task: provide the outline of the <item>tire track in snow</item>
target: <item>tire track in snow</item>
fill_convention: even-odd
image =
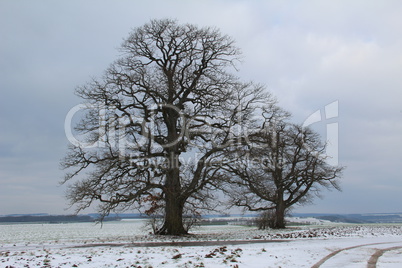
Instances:
[[[392,247],[384,249],[377,249],[375,253],[372,255],[371,256],[368,262],[367,268],[376,268],[376,267],[378,260],[385,252],[394,250],[401,249],[402,247],[402,246],[395,246],[397,247]]]
[[[313,265],[312,268],[318,268],[328,260],[330,259],[339,253],[345,251],[361,247],[369,246],[374,245],[386,244],[395,243],[399,243],[397,242],[383,242],[379,243],[374,243],[358,245],[350,247],[340,249],[332,252]],[[371,257],[368,263],[368,265],[370,265],[370,260],[372,264],[373,262],[375,266],[368,266],[368,268],[375,268],[379,257],[386,251],[387,251],[385,248],[383,252],[380,252],[383,250],[377,250]],[[377,253],[382,253],[376,257],[375,257]],[[402,247],[392,247],[395,248],[402,248]]]

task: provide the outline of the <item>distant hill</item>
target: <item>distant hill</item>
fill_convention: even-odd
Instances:
[[[94,220],[93,218],[87,215],[10,215],[6,215],[8,216],[4,216],[0,217],[0,222],[7,223],[11,223],[34,222],[51,223],[74,222],[93,222]]]
[[[381,213],[359,214],[350,214],[300,213],[292,213],[291,216],[303,218],[314,218],[322,220],[327,220],[332,222],[353,223],[359,224],[368,223],[402,223],[402,213]],[[99,218],[99,214],[92,213],[83,215],[51,215],[44,213],[39,213],[35,214],[13,214],[2,216],[0,216],[0,223],[60,223],[83,222],[94,222]],[[123,219],[140,219],[147,218],[146,215],[138,213],[124,213],[120,214],[112,214],[104,218],[104,221],[117,221]],[[241,215],[243,214],[230,215],[224,214],[226,215],[203,215],[203,218],[233,217],[242,218],[254,217],[258,215],[254,214]]]
[[[134,219],[147,218],[147,216],[143,214],[139,213],[125,213],[121,214],[112,214],[104,218],[107,219],[113,218],[128,219]],[[96,213],[89,213],[91,214],[86,214],[96,219],[98,219],[100,215]]]
[[[316,213],[318,214],[312,213],[295,213],[291,216],[304,217],[311,217],[324,220],[328,220],[332,222],[355,223],[402,223],[402,213],[379,213],[357,214],[322,214]]]
[[[61,223],[82,222],[95,222],[96,218],[92,217],[89,215],[41,215],[33,214],[31,215],[12,215],[0,216],[0,223]],[[114,217],[110,217],[106,219],[106,221],[115,220],[120,220],[120,218]]]
[[[0,217],[13,217],[28,216],[49,216],[49,214],[47,213],[36,213],[32,214],[12,214],[4,215],[0,215]]]

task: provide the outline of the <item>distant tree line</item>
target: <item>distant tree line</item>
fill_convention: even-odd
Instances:
[[[5,223],[23,223],[21,222],[30,223],[36,223],[40,222],[45,223],[58,223],[81,222],[93,222],[97,219],[88,215],[48,215],[38,216],[26,215],[22,215],[20,216],[6,216],[0,217],[0,222]],[[105,219],[106,220],[116,220],[120,218],[116,217],[110,217]]]

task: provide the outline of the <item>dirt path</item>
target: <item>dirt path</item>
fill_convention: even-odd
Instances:
[[[76,246],[71,247],[76,248],[99,247],[156,247],[167,246],[178,247],[176,246],[185,247],[208,246],[215,246],[232,245],[253,244],[268,243],[272,243],[289,242],[294,240],[221,240],[219,241],[189,241],[167,242],[149,242],[127,243],[97,243],[87,244]]]
[[[341,252],[361,247],[384,244],[396,243],[398,242],[381,242],[383,243],[378,243],[364,244],[345,248],[334,251],[323,258],[318,262],[311,267],[313,268],[318,268],[328,260],[336,255]],[[384,254],[384,252],[397,249],[402,248],[401,246],[396,246],[398,247],[394,247],[383,249],[377,249],[377,251],[373,254],[371,256],[368,262],[367,268],[375,268],[377,264],[378,259]]]

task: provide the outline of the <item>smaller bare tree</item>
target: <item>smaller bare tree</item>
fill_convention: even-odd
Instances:
[[[286,121],[287,113],[282,113],[282,118],[275,120],[275,116],[268,118],[260,130],[250,135],[248,144],[243,149],[231,154],[232,159],[236,160],[236,165],[230,165],[228,170],[232,175],[231,181],[228,192],[234,205],[244,207],[251,211],[269,211],[274,213],[264,213],[264,218],[269,218],[266,223],[272,228],[285,228],[285,212],[292,206],[296,204],[302,204],[311,200],[315,193],[317,196],[322,188],[333,188],[340,190],[337,179],[341,174],[343,167],[337,167],[329,165],[324,154],[325,146],[321,141],[320,136],[310,129]]]

